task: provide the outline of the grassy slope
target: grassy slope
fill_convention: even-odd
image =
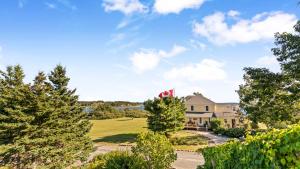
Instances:
[[[127,144],[131,144],[135,142],[135,139],[138,133],[145,131],[147,131],[147,126],[145,118],[138,118],[134,119],[128,118],[118,118],[120,119],[98,120],[91,120],[93,126],[90,132],[90,136],[96,144],[104,145]],[[172,137],[176,137],[183,138],[185,143],[190,145],[176,145],[175,148],[181,150],[196,150],[202,146],[207,144],[207,139],[193,132],[185,131],[180,131],[172,135]]]
[[[145,118],[137,118],[133,119],[129,118],[119,118],[119,119],[97,120],[91,120],[93,126],[91,130],[89,136],[93,139],[95,143],[110,144],[110,143],[114,144],[127,143],[133,143],[138,133],[145,131],[147,131],[147,127],[146,120]]]

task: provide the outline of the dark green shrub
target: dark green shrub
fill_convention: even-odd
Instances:
[[[199,150],[203,155],[205,159],[205,165],[201,168],[208,169],[269,169],[273,169],[300,168],[300,125],[295,125],[285,129],[278,130],[274,129],[267,133],[255,136],[247,136],[246,141],[244,142],[234,141],[221,145],[214,147],[210,147],[203,149]]]
[[[219,134],[229,137],[234,138],[238,138],[242,137],[246,135],[246,130],[243,128],[232,128],[226,129],[222,128],[218,128],[213,131],[215,134]]]
[[[85,168],[88,169],[145,169],[145,161],[139,156],[134,155],[129,153],[130,152],[122,151],[116,151],[101,155],[100,155],[94,158],[94,160],[88,164]]]
[[[229,136],[227,137],[238,138],[245,136],[245,132],[246,132],[244,128],[228,128],[230,129],[226,129],[224,135]]]
[[[217,134],[225,135],[226,129],[222,128],[218,128],[214,130],[214,133]]]

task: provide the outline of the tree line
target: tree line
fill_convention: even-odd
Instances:
[[[85,108],[89,110],[85,112],[88,113],[88,118],[91,119],[95,120],[110,119],[126,117],[133,118],[146,118],[148,113],[146,111],[138,109],[134,109],[129,107],[122,108],[117,108],[113,106],[112,105],[111,103],[107,103],[105,102],[101,103],[98,102],[93,104],[92,105]]]

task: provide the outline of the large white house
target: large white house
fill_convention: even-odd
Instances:
[[[196,93],[196,94],[189,96],[186,97],[185,103],[187,111],[186,112],[186,128],[194,128],[205,127],[210,125],[210,120],[213,118],[217,118],[223,121],[224,126],[228,128],[234,128],[239,126],[240,117],[238,113],[239,108],[239,104],[237,103],[216,103],[213,101],[203,96],[202,94]]]

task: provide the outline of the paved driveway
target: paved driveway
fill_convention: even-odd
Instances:
[[[189,152],[177,151],[177,160],[171,165],[176,169],[196,169],[198,165],[203,165],[204,163],[204,159],[202,155],[198,153],[194,152]]]

